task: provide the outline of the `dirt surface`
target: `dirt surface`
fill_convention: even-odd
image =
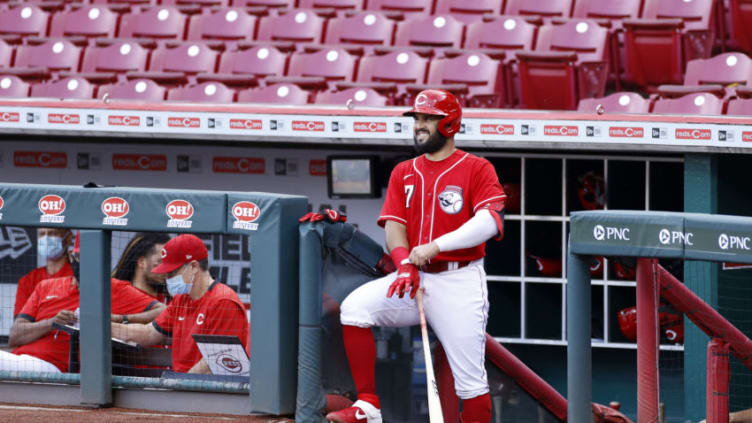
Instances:
[[[258,423],[286,423],[295,422],[291,418],[264,415],[244,416],[191,413],[163,413],[146,410],[141,410],[114,408],[95,409],[76,407],[24,405],[0,403],[0,422],[27,423],[86,423],[91,422],[114,423],[147,422],[175,422],[196,423],[200,422],[217,423],[233,423],[237,422]]]

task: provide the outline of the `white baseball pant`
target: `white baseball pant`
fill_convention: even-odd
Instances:
[[[18,355],[5,351],[0,350],[0,370],[9,371],[25,371],[44,372],[61,373],[61,371],[54,365],[46,361],[27,354]]]

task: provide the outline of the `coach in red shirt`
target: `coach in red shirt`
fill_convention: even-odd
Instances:
[[[79,262],[80,242],[77,236],[74,248],[67,256],[67,261],[72,268],[72,276],[48,279],[38,284],[14,321],[10,331],[9,345],[14,348],[11,352],[0,351],[0,370],[17,371],[67,372],[70,346],[68,333],[53,329],[52,323],[73,324],[78,320],[74,312],[79,306],[80,299],[79,280]],[[151,321],[164,310],[164,305],[138,290],[125,281],[111,279],[111,300],[112,320],[117,316],[128,315],[139,321]]]
[[[167,338],[172,338],[172,369],[178,372],[201,373],[211,373],[191,335],[194,334],[233,335],[238,337],[246,348],[248,346],[249,326],[245,310],[236,293],[226,285],[214,280],[208,270],[208,253],[203,241],[194,235],[184,234],[172,239],[165,244],[162,250],[162,263],[151,272],[167,274],[167,288],[173,299],[166,309],[150,324],[123,325],[116,323],[112,323],[112,332],[114,337],[144,345],[164,343]]]

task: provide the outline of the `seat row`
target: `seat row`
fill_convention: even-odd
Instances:
[[[634,92],[618,92],[602,98],[590,98],[580,100],[577,111],[585,113],[632,113],[645,114],[650,113],[684,115],[727,115],[752,116],[752,87],[746,86],[738,86],[732,89],[733,94],[724,99],[710,93],[704,92],[692,93],[677,97],[660,97],[656,96],[651,99],[647,99]]]

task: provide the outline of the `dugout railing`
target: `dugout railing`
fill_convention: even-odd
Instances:
[[[752,263],[752,251],[748,241],[752,236],[752,218],[736,216],[663,212],[644,212],[609,210],[601,211],[575,212],[571,214],[567,269],[567,332],[568,338],[567,355],[568,421],[583,422],[590,420],[592,396],[592,376],[590,260],[594,256],[605,256],[692,260],[687,266],[702,266],[706,264],[698,261],[719,262]],[[638,359],[638,377],[657,377],[654,369],[640,371],[640,365],[651,361]],[[637,278],[637,299],[641,300],[640,289],[652,289],[640,281],[653,279],[648,277]],[[637,381],[644,385],[656,385],[658,380]],[[649,421],[650,416],[638,415],[638,421]],[[645,322],[641,323],[651,327],[656,330],[655,322]],[[646,266],[642,265],[640,270],[652,271]],[[638,405],[642,399],[638,388]],[[646,348],[651,354],[655,348]],[[651,366],[657,366],[653,359]],[[638,314],[641,305],[638,301]]]
[[[118,187],[1,184],[0,189],[0,225],[61,227],[81,230],[80,347],[81,361],[80,374],[70,373],[56,374],[0,371],[0,397],[6,402],[43,403],[61,405],[116,406],[162,410],[215,412],[241,414],[256,412],[280,415],[293,413],[295,409],[298,309],[298,218],[307,211],[307,197],[256,192],[227,192],[188,190],[168,190]],[[215,381],[169,380],[112,375],[110,308],[110,285],[102,282],[110,279],[111,268],[110,245],[113,231],[147,231],[177,233],[244,234],[250,236],[251,272],[251,321],[250,374],[248,384],[235,384]],[[127,214],[113,220],[108,218],[102,206],[107,198],[118,197],[127,203]],[[182,200],[191,207],[189,218],[170,216],[168,205],[175,200]],[[50,199],[63,202],[60,212],[46,213],[41,209],[48,208]],[[248,395],[215,397],[229,393],[238,393],[247,391]]]

